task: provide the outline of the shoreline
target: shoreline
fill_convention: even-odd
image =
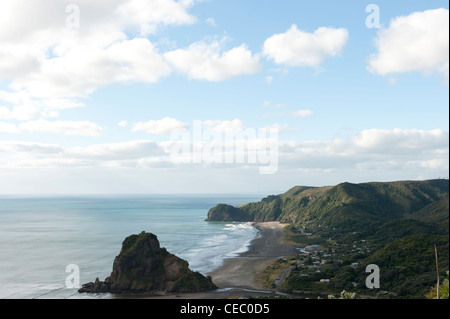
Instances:
[[[277,222],[255,222],[252,226],[260,230],[259,235],[250,242],[248,250],[239,254],[237,257],[232,257],[224,260],[222,266],[204,275],[211,276],[212,280],[218,289],[204,292],[159,296],[154,296],[149,298],[172,299],[219,299],[246,296],[274,296],[287,295],[277,291],[276,289],[270,289],[263,286],[256,280],[255,275],[257,271],[261,270],[271,263],[279,258],[299,254],[295,246],[283,242],[283,228],[288,225]]]
[[[206,274],[212,277],[213,282],[220,288],[265,289],[254,279],[255,271],[262,266],[272,261],[286,256],[293,255],[297,253],[296,249],[290,245],[282,243],[283,229],[287,224],[282,224],[278,222],[262,222],[253,224],[254,227],[260,230],[259,235],[250,242],[249,249],[245,252],[239,254],[239,256],[230,258],[225,260],[222,266]]]

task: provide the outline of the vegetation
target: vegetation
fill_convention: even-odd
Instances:
[[[357,299],[357,294],[353,292],[348,292],[344,290],[341,293],[339,298],[338,298],[333,295],[329,295],[328,298],[329,299]]]
[[[286,238],[297,245],[320,245],[322,249],[311,252],[299,254],[278,262],[266,271],[266,281],[271,289],[278,274],[289,272],[282,283],[278,283],[278,287],[289,292],[312,292],[338,294],[343,291],[351,291],[366,297],[393,298],[431,298],[436,292],[436,270],[434,250],[435,244],[438,250],[440,278],[444,277],[449,268],[449,181],[445,179],[425,181],[405,181],[386,183],[367,183],[359,184],[343,183],[335,186],[321,187],[297,186],[280,195],[271,195],[256,203],[249,203],[235,208],[232,213],[252,221],[277,221],[291,223],[286,229]],[[366,265],[376,264],[380,270],[380,288],[371,290],[366,287],[365,281],[367,277]],[[440,296],[448,295],[448,278],[441,283]],[[217,207],[210,211],[209,217],[220,216],[221,209]]]
[[[387,290],[393,293],[398,297],[422,298],[426,293],[436,282],[436,270],[434,248],[436,244],[439,257],[439,269],[442,269],[441,276],[445,275],[445,271],[449,269],[449,236],[414,235],[406,237],[388,244],[377,251],[372,255],[362,261],[361,266],[364,267],[369,264],[375,264],[379,266],[381,270],[381,282],[383,290]],[[362,271],[362,268],[356,269]],[[359,280],[365,279],[360,277]]]
[[[449,280],[448,275],[449,277],[449,271],[447,271],[447,276],[439,286],[439,299],[448,299],[449,297]],[[430,289],[426,296],[427,299],[437,299],[438,297],[438,293],[437,295],[438,290],[436,285]]]
[[[230,205],[223,204],[219,204],[211,209],[208,213],[207,221],[233,221],[240,222],[249,221],[253,218],[245,212],[240,209]]]
[[[428,220],[420,210],[424,209],[440,221],[440,228],[445,229],[445,216],[436,216],[432,209],[439,211],[448,203],[449,184],[448,180],[441,180],[417,181],[405,181],[386,183],[368,183],[358,184],[344,183],[331,187],[313,187],[297,186],[280,195],[270,195],[259,202],[251,203],[236,207],[221,204],[211,209],[208,215],[208,220],[245,221],[277,221],[290,223],[299,228],[306,228],[324,236],[340,236],[355,232],[365,231],[399,218],[411,218],[421,221],[415,213]],[[429,204],[435,204],[435,206],[426,208]],[[443,200],[439,205],[435,203]]]
[[[97,293],[101,292],[120,293],[144,293],[177,292],[197,292],[216,288],[211,279],[189,269],[188,262],[168,252],[165,248],[161,248],[157,236],[151,233],[142,232],[138,235],[130,235],[123,241],[121,251],[116,257],[113,264],[113,269],[110,276],[102,283],[97,277],[95,282],[90,282],[83,285],[78,291],[82,293]]]

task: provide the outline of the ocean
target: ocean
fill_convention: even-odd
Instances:
[[[221,266],[224,260],[247,250],[250,241],[255,238],[257,231],[250,223],[222,223],[205,221],[209,209],[219,203],[237,205],[260,200],[259,196],[219,196],[130,195],[126,196],[72,196],[68,197],[4,196],[0,197],[0,299],[63,298],[110,298],[109,294],[78,294],[77,289],[77,281],[80,285],[97,279],[103,280],[111,274],[114,258],[120,251],[122,242],[127,236],[145,231],[154,233],[158,237],[161,247],[165,247],[168,251],[188,261],[191,269],[205,274]]]

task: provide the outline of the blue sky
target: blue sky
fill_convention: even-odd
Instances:
[[[172,0],[32,1],[18,0],[0,4],[0,158],[0,194],[211,193],[280,193],[295,185],[330,185],[346,181],[359,182],[448,177],[448,102],[448,1],[300,1]],[[237,141],[247,153],[266,138],[257,135],[258,129],[277,128],[276,149],[264,150],[276,153],[276,171],[262,175],[260,168],[268,163],[236,160],[232,163],[175,161],[172,148],[180,142],[175,132],[194,133],[196,122],[217,135],[211,140],[204,140],[202,145],[219,145],[222,151],[233,151],[223,141],[227,134],[254,133],[252,138]],[[365,12],[369,4],[375,4],[379,10],[379,27],[369,28],[365,23],[374,11]],[[195,150],[195,140],[189,141],[190,157]]]

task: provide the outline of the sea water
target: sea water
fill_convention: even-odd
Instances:
[[[75,266],[78,270],[80,284],[93,281],[97,278],[104,280],[111,272],[114,259],[120,251],[122,242],[127,236],[145,231],[157,235],[160,245],[172,253],[188,261],[191,269],[206,274],[221,266],[224,260],[247,250],[250,241],[255,238],[257,231],[250,223],[205,222],[209,209],[219,203],[237,205],[259,200],[259,196],[155,196],[130,196],[31,197],[21,196],[0,196],[0,298],[102,298],[106,295],[79,294],[76,289],[65,281],[72,275]],[[72,279],[72,285],[77,283]]]

